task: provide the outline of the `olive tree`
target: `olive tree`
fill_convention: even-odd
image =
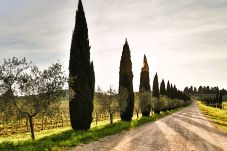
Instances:
[[[15,107],[15,100],[17,99],[19,86],[21,76],[29,67],[31,63],[28,63],[26,59],[25,58],[21,59],[19,59],[15,57],[11,58],[13,59],[4,59],[4,61],[0,68],[0,110],[1,116],[3,123],[12,120],[16,119],[17,115]]]
[[[121,87],[120,89],[119,87],[119,92],[117,96],[118,99],[119,109],[120,114],[122,114],[126,111],[129,99],[128,101],[128,97],[129,97],[128,89],[124,88],[126,87]]]
[[[167,111],[169,107],[169,102],[171,99],[167,97],[162,95],[161,97],[160,95],[159,107],[160,105],[160,110],[163,111]]]
[[[144,115],[148,115],[149,116],[150,114],[150,112],[153,108],[154,110],[154,105],[155,101],[153,97],[152,98],[152,94],[151,91],[143,90],[142,89],[139,93],[139,101],[142,114],[143,113],[147,113]]]
[[[19,90],[21,94],[19,94],[23,97],[19,97],[16,101],[15,105],[17,110],[18,110],[20,116],[28,119],[30,127],[31,135],[32,140],[35,140],[34,129],[34,117],[35,117],[46,112],[49,112],[54,111],[55,108],[59,106],[59,102],[64,95],[65,91],[63,91],[63,88],[65,84],[66,80],[66,79],[63,74],[62,68],[62,64],[56,63],[51,65],[49,68],[42,71],[36,66],[35,65],[30,68],[30,71],[23,74],[20,79],[20,85]]]
[[[134,105],[134,109],[136,113],[137,119],[139,118],[139,113],[141,109],[139,96],[139,92],[135,93],[135,100]]]
[[[114,123],[113,122],[113,118],[115,114],[119,111],[119,106],[118,97],[116,92],[111,86],[107,92],[105,92],[100,89],[98,89],[97,94],[97,99],[103,111],[109,114],[110,124]]]

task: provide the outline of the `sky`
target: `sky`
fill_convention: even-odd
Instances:
[[[159,82],[163,79],[168,80],[182,90],[186,86],[192,85],[197,87],[200,85],[219,86],[221,88],[227,88],[227,0],[83,0],[88,26],[91,49],[91,60],[94,61],[96,80],[96,87],[99,86],[106,91],[111,84],[116,90],[118,87],[120,58],[126,37],[130,46],[134,77],[133,82],[135,92],[139,87],[140,73],[143,62],[143,55],[146,54],[150,68],[150,80],[152,85],[154,75],[157,72],[159,76]],[[14,56],[21,58],[26,57],[28,61],[32,61],[37,65],[44,68],[59,60],[64,66],[65,73],[68,74],[68,68],[69,56],[72,34],[75,23],[75,16],[78,0],[0,0],[0,63],[5,58],[10,58]]]

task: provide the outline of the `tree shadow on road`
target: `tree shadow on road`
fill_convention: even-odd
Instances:
[[[208,121],[205,117],[201,115],[195,114],[194,115],[190,113],[178,113],[177,115],[188,117],[193,118],[200,119],[206,121]]]
[[[198,127],[201,128],[205,129],[207,131],[214,133],[218,135],[221,135],[227,137],[227,134],[221,132],[211,127],[209,127],[196,121],[192,119],[187,117],[183,117],[178,115],[173,115],[172,117],[176,118],[177,119],[181,120],[190,124],[194,124],[193,125]]]
[[[183,126],[179,124],[179,121],[177,121],[174,119],[164,122],[163,123],[167,125],[170,128],[183,137],[192,144],[194,144],[194,146],[196,146],[199,150],[204,151],[202,150],[207,151],[223,151],[223,149],[218,146],[215,145],[211,143],[207,140],[203,138],[197,134],[189,130]]]
[[[146,150],[165,151],[170,151],[169,145],[167,140],[166,140],[164,132],[159,127],[156,123],[149,123],[134,129],[118,137],[119,141],[118,140],[118,144],[116,144],[114,148],[110,148],[113,149],[115,151],[120,151],[123,149],[121,148],[117,147],[119,146],[126,145],[122,148],[125,150],[129,151],[140,150]],[[123,143],[121,142],[125,140],[127,139],[130,141],[123,142],[127,144],[120,144]],[[149,127],[152,126],[152,129],[146,127]]]
[[[222,123],[217,121],[212,121],[211,119],[216,120],[218,120],[227,121],[227,120],[220,118],[215,117],[207,115],[209,118],[212,118],[210,119],[204,117],[205,118],[203,118],[195,116],[192,116],[188,114],[180,113],[178,114],[176,115],[178,115],[190,118],[194,118],[199,120],[208,121],[212,123],[219,124],[217,125],[227,126],[227,124]]]

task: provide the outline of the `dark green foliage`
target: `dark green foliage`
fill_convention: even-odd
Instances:
[[[171,89],[169,81],[168,81],[167,85],[167,89],[166,94],[167,92],[167,97],[171,98]]]
[[[149,64],[148,66],[146,55],[144,55],[143,68],[142,66],[140,77],[140,83],[139,90],[142,94],[142,91],[146,91],[150,92],[151,90],[150,85],[149,70]],[[145,111],[141,110],[142,114],[142,116],[149,116],[150,114],[151,109],[151,105],[149,103],[149,106],[146,106],[146,110]],[[141,106],[143,106],[142,104]]]
[[[195,87],[193,89],[193,86],[190,86],[190,89],[189,87],[185,87],[184,92],[185,93],[189,95],[200,94],[216,94],[220,92],[218,91],[220,91],[218,87],[203,86],[199,86],[198,89]],[[224,89],[222,90],[223,94],[227,94],[227,91]]]
[[[174,89],[172,83],[170,86],[170,93],[171,91],[170,95],[171,93],[170,98],[173,99],[174,99]]]
[[[206,97],[202,99],[202,103],[203,101],[207,106],[216,107],[222,109],[223,97],[222,91],[219,92],[215,95],[217,96],[211,97]]]
[[[160,96],[159,87],[158,77],[157,72],[154,78],[153,85],[153,97],[156,97],[158,99],[157,106],[160,106],[159,105],[160,101],[159,100]],[[156,107],[154,110],[155,113],[159,114],[160,112],[160,108],[159,107]]]
[[[159,98],[160,97],[159,88],[158,76],[156,72],[155,78],[154,76],[153,87],[153,97]]]
[[[194,94],[198,94],[196,93],[198,92],[196,87],[194,87]]]
[[[128,97],[126,101],[127,103],[126,108],[120,113],[121,119],[121,120],[126,121],[131,121],[133,115],[134,105],[134,98],[133,85],[132,81],[133,82],[132,64],[131,60],[130,49],[127,40],[126,41],[123,47],[123,50],[120,63],[119,81],[119,94],[121,93],[120,90],[125,89],[127,89],[128,93]]]
[[[223,97],[221,92],[219,95],[218,103],[218,107],[221,109],[222,109]]]
[[[166,96],[166,91],[164,79],[163,79],[160,85],[160,94],[164,96],[165,94]]]
[[[202,86],[199,86],[198,91],[199,94],[203,94],[203,90]]]
[[[87,24],[83,7],[81,0],[79,0],[78,9],[76,13],[76,17],[75,28],[73,33],[70,53],[69,70],[69,76],[70,78],[69,83],[70,91],[72,91],[71,97],[69,105],[70,105],[70,113],[71,125],[74,130],[85,130],[89,129],[92,121],[93,101],[95,80],[93,63],[90,60],[90,47],[88,37],[88,31]]]
[[[177,89],[176,85],[172,86],[174,85],[170,84],[170,83],[168,80],[166,91],[166,95],[168,98],[175,99],[184,100],[186,102],[190,100],[191,98],[183,92]],[[163,87],[162,84],[163,86],[162,82],[163,83],[162,81],[160,88],[160,92],[162,96],[162,94],[161,91],[165,90],[161,87]],[[175,109],[174,108],[169,106],[168,109],[169,110]],[[187,86],[186,89],[188,89]],[[164,90],[161,90],[162,89]]]
[[[177,98],[178,97],[177,94],[177,90],[176,85],[174,85],[173,90],[173,98]]]

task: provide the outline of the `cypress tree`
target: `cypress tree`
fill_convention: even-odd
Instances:
[[[174,85],[173,90],[173,98],[177,98],[177,90],[176,85]]]
[[[119,81],[119,94],[121,93],[120,90],[125,89],[126,89],[128,94],[128,99],[127,97],[126,104],[127,102],[125,109],[120,113],[121,119],[121,120],[126,121],[131,121],[133,116],[134,104],[134,99],[133,82],[132,64],[131,60],[130,49],[126,38],[126,41],[123,47],[123,50],[120,63]]]
[[[144,55],[143,68],[142,66],[140,77],[140,82],[139,91],[141,92],[145,90],[146,91],[150,92],[151,90],[150,85],[149,70],[149,64],[148,66],[146,55]],[[142,116],[148,116],[150,115],[151,107],[152,106],[147,106],[146,109],[146,111],[140,111],[142,112]]]
[[[70,92],[72,91],[69,104],[71,125],[74,130],[88,130],[92,121],[93,102],[94,92],[95,80],[95,76],[93,64],[90,60],[90,47],[88,37],[88,31],[87,24],[83,7],[81,0],[79,0],[78,7],[76,14],[75,28],[73,33],[70,53],[69,70],[69,86]]]
[[[220,109],[222,109],[223,97],[221,92],[219,95],[218,104],[220,105],[218,105]]]
[[[160,95],[159,90],[159,85],[157,72],[154,78],[153,85],[153,97],[155,97],[159,99]]]
[[[167,87],[167,97],[171,98],[171,90],[169,81],[168,80]]]
[[[163,79],[160,85],[160,94],[164,96],[165,94],[166,96],[166,91],[164,79]]]
[[[172,100],[173,98],[174,100],[174,89],[172,84],[171,84],[170,88],[170,92],[171,96],[170,94]]]
[[[154,110],[155,113],[159,114],[160,112],[160,104],[159,97],[160,99],[159,85],[157,72],[154,78],[153,85],[153,97],[156,97],[158,100],[157,104]]]
[[[219,93],[217,93],[216,96],[215,100],[215,104],[214,104],[217,108],[219,101]]]

